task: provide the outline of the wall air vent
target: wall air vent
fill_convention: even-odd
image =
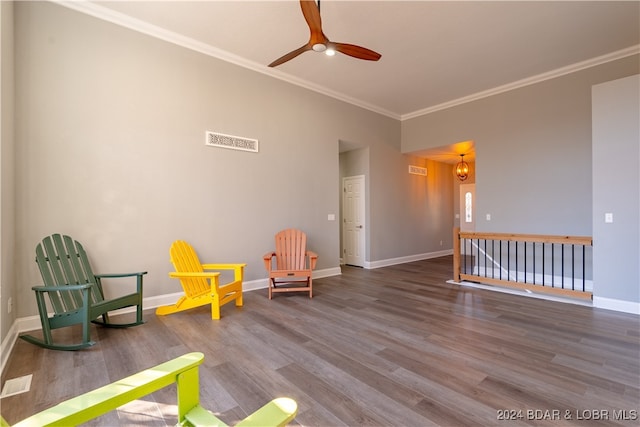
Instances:
[[[427,176],[427,168],[418,166],[410,165],[409,164],[408,169],[409,173],[412,174],[424,176]]]
[[[251,152],[258,152],[258,140],[229,135],[207,131],[206,134],[206,140],[205,145],[213,147],[218,147]]]

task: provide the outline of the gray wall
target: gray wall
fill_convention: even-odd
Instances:
[[[402,152],[408,152],[470,140],[475,141],[476,159],[475,163],[476,181],[477,231],[573,235],[592,235],[591,85],[635,74],[640,67],[637,55],[542,82],[402,122]],[[486,213],[491,213],[492,221],[486,221]]]
[[[640,118],[640,77],[637,75],[598,85],[593,87],[593,192],[594,290],[599,298],[640,302]],[[605,213],[613,213],[613,223],[605,223]]]
[[[15,143],[14,134],[14,68],[13,3],[2,1],[0,5],[0,133],[1,140],[0,145],[0,337],[5,337],[16,318],[15,277],[15,260],[14,256],[15,236],[15,205],[14,156]],[[10,297],[15,305],[11,313],[8,312],[8,303]]]
[[[381,260],[439,251],[443,249],[451,249],[451,231],[453,224],[452,176],[450,172],[451,166],[438,162],[428,161],[412,156],[397,157],[389,147],[385,150],[378,150],[370,154],[371,192],[370,201],[372,214],[370,220],[371,256],[372,260]],[[428,171],[427,177],[408,174],[408,168],[410,164],[427,167]],[[438,243],[443,240],[443,247]],[[445,247],[444,242],[450,242]]]

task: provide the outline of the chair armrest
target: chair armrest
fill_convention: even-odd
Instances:
[[[234,282],[243,282],[243,270],[246,264],[242,263],[236,264],[203,264],[202,266],[204,270],[234,270]]]
[[[236,427],[251,427],[274,426],[285,426],[294,419],[297,413],[297,404],[293,399],[287,398],[278,398],[271,401],[243,420],[236,424]]]
[[[115,278],[126,277],[141,276],[147,274],[146,270],[145,272],[125,273],[117,273],[97,274],[93,275],[97,278]]]
[[[202,268],[205,270],[231,270],[245,267],[247,265],[243,263],[239,263],[241,264],[202,264]]]
[[[269,252],[263,255],[263,261],[265,269],[269,272],[272,270],[272,263],[273,259],[276,255],[276,253],[274,252]]]
[[[316,264],[318,256],[317,253],[316,253],[312,251],[306,251],[306,255],[309,257],[310,263],[310,268],[311,270],[315,269]]]
[[[92,284],[83,284],[79,285],[75,285],[53,286],[33,286],[32,289],[37,292],[54,292],[63,291],[61,292],[70,291],[74,291],[88,289],[92,287]]]
[[[102,285],[102,279],[107,278],[116,278],[137,277],[136,281],[137,283],[137,293],[142,294],[142,289],[143,275],[147,274],[146,270],[145,272],[123,273],[94,274],[95,280],[96,278],[96,283],[102,295],[104,295],[104,291]]]
[[[287,398],[278,398],[269,402],[249,416],[234,426],[239,427],[284,427],[295,418],[297,411],[297,404],[293,399]],[[185,418],[188,423],[179,424],[179,426],[228,426],[212,413],[201,406],[198,405],[185,414]]]
[[[183,422],[177,424],[176,427],[194,427],[205,426],[226,427],[230,427],[225,423],[223,422],[212,413],[201,406],[197,405],[186,413]]]
[[[172,278],[214,278],[219,276],[221,274],[218,272],[170,272],[169,275]]]

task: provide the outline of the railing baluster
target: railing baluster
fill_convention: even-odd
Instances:
[[[532,242],[532,249],[533,257],[532,261],[533,267],[533,276],[532,280],[533,284],[536,284],[535,271],[536,273],[536,259],[535,242]]]
[[[585,292],[586,290],[586,272],[585,268],[586,268],[585,256],[586,246],[583,245],[582,248],[582,291]]]
[[[492,239],[491,242],[491,248],[492,252],[491,256],[492,262],[492,278],[495,278],[495,240]]]
[[[562,250],[561,251],[561,262],[562,260],[561,269],[562,267],[561,274],[561,288],[564,289],[565,289],[564,282],[565,284],[564,273],[564,269],[565,265],[564,254],[565,245],[563,243],[561,246]]]
[[[485,277],[489,277],[487,275],[487,239],[483,239],[484,245],[484,265]]]
[[[481,260],[480,255],[480,240],[478,237],[476,245],[477,258],[478,272],[478,276],[480,273],[480,264]]]
[[[516,245],[515,260],[516,266],[515,264],[516,271],[516,275],[515,280],[517,283],[518,279],[518,243],[516,240],[515,245]]]
[[[542,242],[542,286],[544,286],[546,282],[544,274],[546,265],[547,264],[545,255],[544,250],[546,246],[544,242]]]
[[[575,250],[575,245],[572,244],[571,247],[571,254],[572,252],[571,260],[572,280],[571,287],[572,285],[572,290],[575,290],[575,267],[574,269],[575,263],[575,259],[574,255],[575,253],[574,248]]]
[[[507,281],[511,280],[510,279],[510,271],[511,271],[510,267],[511,257],[510,242],[508,239],[507,244]]]
[[[555,243],[552,243],[552,254],[551,258],[552,264],[552,288],[555,288]]]
[[[523,242],[524,246],[524,283],[527,283],[527,242],[525,241]]]
[[[499,258],[499,278],[502,279],[502,240],[500,240],[499,243],[499,249],[500,253]]]

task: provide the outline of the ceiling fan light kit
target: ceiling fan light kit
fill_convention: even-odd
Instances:
[[[268,67],[274,67],[282,64],[290,60],[307,51],[312,50],[316,52],[324,52],[329,56],[333,56],[337,52],[359,59],[373,61],[377,61],[381,58],[380,54],[369,49],[355,45],[343,43],[335,43],[330,41],[322,31],[322,24],[320,14],[320,0],[316,4],[315,0],[300,0],[300,4],[302,11],[304,17],[310,30],[310,40],[304,45],[286,54],[272,62]]]

